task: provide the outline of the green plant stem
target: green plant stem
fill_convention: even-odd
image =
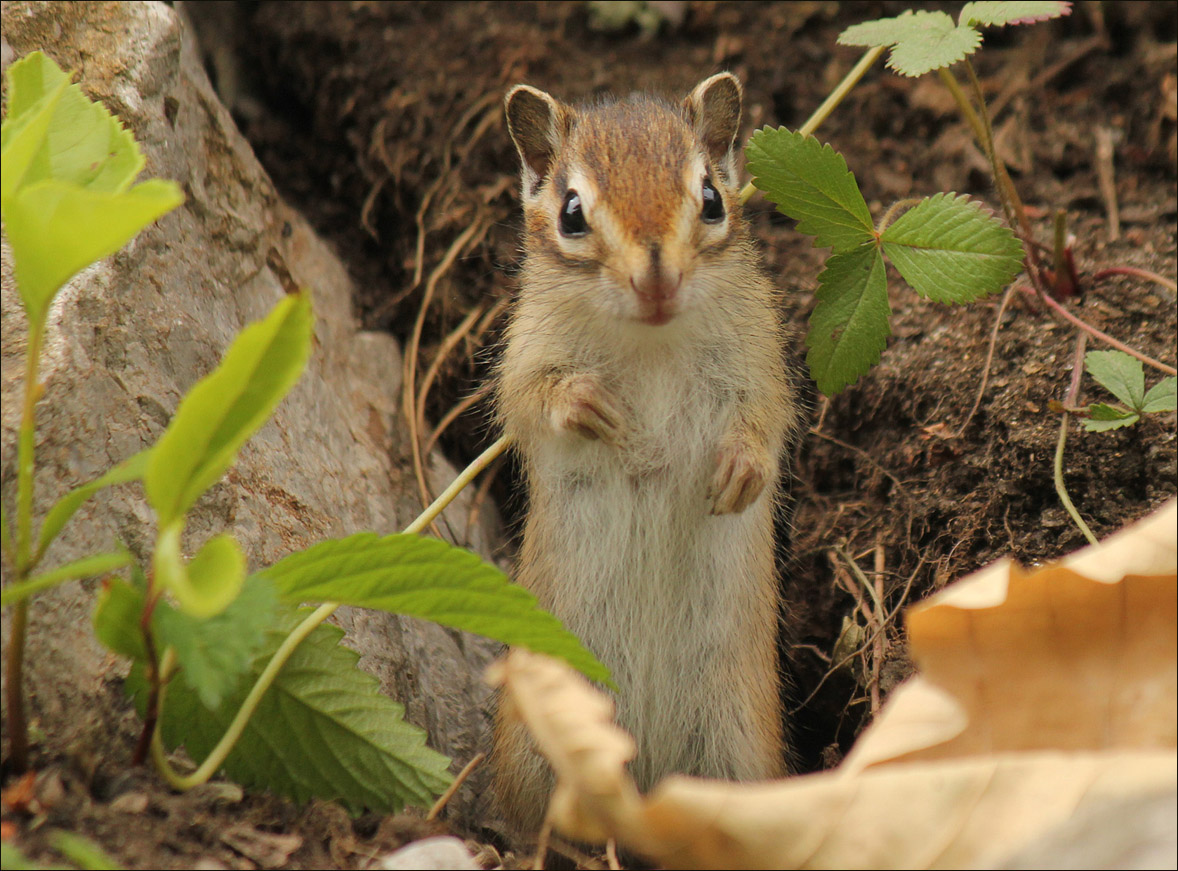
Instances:
[[[970,103],[956,78],[947,67],[942,67],[937,70],[938,75],[953,97],[962,115],[971,129],[976,140],[984,146],[986,139],[985,130],[980,119]]]
[[[963,62],[969,78],[974,97],[978,105],[978,115],[984,135],[982,144],[990,163],[1003,207],[1010,225],[1018,228],[1026,244],[1026,260],[1030,277],[1037,288],[1043,287],[1037,252],[1033,240],[1033,233],[1022,202],[1001,158],[997,155],[991,120],[987,111],[981,84],[969,59],[965,58]]]
[[[23,700],[23,653],[28,621],[29,599],[23,599],[14,606],[10,623],[6,663],[6,683],[5,687],[9,740],[8,766],[15,773],[23,773],[28,768],[28,739]]]
[[[30,321],[29,326],[21,421],[18,437],[18,483],[15,554],[13,569],[16,583],[23,582],[34,567],[29,563],[32,534],[33,478],[35,458],[35,408],[40,392],[38,378],[39,362],[44,333],[43,324]],[[30,602],[26,599],[15,604],[11,620],[6,659],[6,679],[5,694],[9,739],[8,767],[15,772],[24,772],[28,766],[28,736],[23,694],[23,660]]]
[[[1067,436],[1067,432],[1070,416],[1066,411],[1061,414],[1061,424],[1054,462],[1054,480],[1056,492],[1069,515],[1086,538],[1092,544],[1097,544],[1098,540],[1081,516],[1069,497],[1063,478],[1063,459]]]
[[[882,235],[900,210],[920,204],[923,200],[920,198],[907,198],[897,201],[891,205],[880,219],[876,227],[875,232],[877,239]]]
[[[879,46],[868,50],[804,124],[797,131],[803,136],[810,136],[833,111],[859,81],[874,62],[883,54],[888,46]],[[741,205],[746,204],[757,191],[751,180],[741,190],[739,200]]]
[[[1040,290],[1039,298],[1061,317],[1084,332],[1116,349],[1124,352],[1150,366],[1168,375],[1178,375],[1178,370],[1140,352],[1106,334],[1077,317],[1070,312],[1047,293]]]
[[[39,362],[44,333],[43,325],[30,322],[29,327],[21,423],[18,439],[18,479],[16,567],[19,574],[26,574],[33,568],[29,563],[32,535],[33,480],[35,459],[35,408],[40,392],[38,380]]]
[[[1082,533],[1092,545],[1099,542],[1079,513],[1068,494],[1063,476],[1063,459],[1070,416],[1065,410],[1061,417],[1061,426],[1054,461],[1054,483],[1057,494],[1068,513]],[[1064,407],[1074,407],[1078,401],[1080,384],[1083,370],[1084,353],[1088,336],[1083,332],[1079,335],[1073,361],[1073,368],[1070,386],[1064,401]]]
[[[154,764],[169,785],[178,790],[185,791],[206,782],[219,770],[240,737],[262,698],[299,644],[340,606],[336,601],[322,604],[303,620],[283,641],[261,674],[219,742],[202,764],[190,775],[181,775],[174,770],[168,761],[160,730],[161,715],[152,734],[151,753]],[[503,452],[511,441],[503,435],[460,473],[451,484],[427,509],[405,528],[404,534],[416,534],[433,522],[458,493]],[[174,652],[169,648],[165,653],[159,667],[159,709],[162,713],[165,694],[163,690],[174,666]]]

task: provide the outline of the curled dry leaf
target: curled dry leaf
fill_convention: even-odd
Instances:
[[[608,835],[665,866],[702,868],[981,867],[1001,862],[1080,812],[1138,796],[1172,794],[1178,786],[1176,597],[1178,504],[1172,501],[1142,523],[1056,563],[1029,572],[1006,560],[979,572],[908,612],[911,652],[922,674],[898,689],[840,769],[765,784],[736,784],[682,777],[667,778],[646,798],[639,797],[624,770],[634,745],[609,719],[612,706],[565,666],[514,651],[498,674],[557,773],[553,823],[570,836],[594,841]]]
[[[615,831],[608,821],[633,817],[640,801],[637,789],[625,771],[625,764],[635,756],[636,747],[632,737],[613,723],[614,706],[612,701],[560,661],[521,649],[512,649],[505,659],[488,668],[487,680],[494,686],[503,686],[512,699],[514,712],[524,720],[553,769],[557,780],[550,802],[549,818],[558,829],[574,838],[601,843]]]

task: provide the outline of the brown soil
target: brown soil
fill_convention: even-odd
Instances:
[[[516,160],[501,119],[500,99],[508,85],[525,80],[572,101],[608,91],[651,89],[678,96],[716,69],[733,69],[746,83],[746,133],[764,124],[798,127],[859,56],[834,44],[840,30],[853,23],[899,12],[909,3],[688,3],[682,23],[645,36],[635,24],[611,31],[596,30],[587,4],[258,2],[197,15],[227,50],[212,59],[239,122],[280,189],[338,249],[361,289],[356,308],[365,322],[409,342],[426,287],[433,286],[418,351],[421,372],[430,366],[443,339],[476,307],[489,314],[448,355],[426,406],[433,422],[484,383],[519,259]],[[787,593],[794,735],[801,771],[836,763],[872,714],[872,679],[884,694],[906,673],[899,620],[891,620],[882,659],[867,649],[846,668],[826,676],[844,617],[862,617],[870,602],[845,561],[849,556],[869,579],[879,578],[889,611],[1005,554],[1027,563],[1055,558],[1085,543],[1054,492],[1052,465],[1061,419],[1047,405],[1067,393],[1078,334],[1025,294],[1015,293],[1000,322],[987,389],[971,418],[1001,297],[954,309],[922,300],[893,280],[893,335],[880,366],[830,402],[814,398],[814,430],[801,448],[792,489],[796,502]],[[1177,310],[1173,292],[1135,277],[1091,278],[1102,268],[1129,264],[1173,278],[1176,256],[1175,4],[1086,4],[1066,20],[988,33],[976,66],[992,106],[1002,152],[1044,243],[1054,209],[1066,210],[1083,287],[1068,307],[1090,324],[1173,366]],[[50,822],[91,834],[121,861],[137,867],[178,867],[205,857],[233,867],[358,865],[374,844],[398,842],[400,821],[350,820],[320,805],[303,811],[261,796],[225,807],[213,795],[173,797],[144,777],[127,786],[115,761],[87,762],[50,747],[40,780]],[[985,166],[935,76],[906,80],[877,67],[818,132],[844,154],[877,217],[894,200],[952,189],[996,205]],[[1064,476],[1072,498],[1098,537],[1146,514],[1178,490],[1174,415],[1167,413],[1111,434],[1069,429]],[[749,210],[771,268],[787,291],[788,317],[803,335],[823,255],[767,204],[755,200]],[[456,462],[469,460],[493,438],[481,403],[449,425],[440,441]],[[1112,130],[1120,238],[1112,240],[1108,200],[1099,183],[1095,130]],[[225,839],[231,822],[266,838],[299,834],[269,854]],[[510,517],[521,511],[511,468],[503,466],[492,489]],[[121,796],[142,794],[148,809],[131,825],[110,807]],[[1080,400],[1108,399],[1086,378]],[[473,226],[448,267],[446,252]]]

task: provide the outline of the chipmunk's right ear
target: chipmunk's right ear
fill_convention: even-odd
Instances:
[[[505,104],[509,132],[522,159],[525,195],[535,195],[540,184],[549,172],[561,143],[568,130],[571,113],[569,109],[545,92],[526,85],[517,85],[507,93]]]

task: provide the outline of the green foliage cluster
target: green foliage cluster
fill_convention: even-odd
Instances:
[[[232,533],[213,536],[186,559],[186,521],[193,504],[230,469],[244,443],[264,424],[301,376],[311,352],[314,318],[308,291],[282,297],[266,317],[241,331],[216,369],[190,389],[156,444],[60,499],[45,516],[34,546],[32,511],[34,411],[41,389],[35,377],[47,311],[57,290],[78,270],[116,249],[183,199],[175,184],[155,179],[130,187],[145,162],[132,136],[102,105],[91,102],[47,56],[35,52],[10,67],[10,112],[3,125],[3,212],[30,331],[27,393],[20,435],[20,479],[14,536],[6,510],[1,520],[4,556],[14,571],[1,603],[16,608],[23,627],[29,597],[60,582],[103,575],[92,622],[97,639],[134,663],[128,686],[144,716],[157,766],[173,785],[191,787],[222,768],[237,780],[295,798],[339,799],[351,810],[397,811],[406,803],[427,804],[449,783],[448,758],[426,747],[424,732],[403,720],[403,707],[379,693],[378,681],[356,667],[358,656],[339,644],[343,632],[322,622],[339,603],[411,615],[561,657],[594,679],[609,682],[606,669],[526,591],[479,557],[446,543],[406,534],[381,537],[368,533],[321,543],[250,575],[245,555]],[[123,548],[36,573],[49,546],[85,502],[104,487],[140,482],[158,523],[154,547],[144,564]],[[165,749],[181,747],[206,763],[188,779],[171,772]],[[9,645],[9,680],[20,673],[24,629]],[[326,602],[313,612],[301,606]]]
[[[1010,2],[994,2],[966,2],[955,21],[943,11],[907,11],[898,16],[859,24],[847,28],[838,38],[838,44],[863,47],[890,46],[891,51],[887,65],[901,75],[914,77],[958,63],[976,50],[982,43],[981,26],[1003,26],[1038,22],[1070,14],[1071,3],[1060,0],[1025,0]]]
[[[1085,356],[1085,370],[1103,387],[1115,396],[1124,405],[1110,405],[1106,403],[1093,403],[1088,407],[1084,427],[1090,431],[1106,431],[1128,426],[1137,422],[1143,414],[1178,411],[1178,380],[1173,376],[1164,377],[1146,392],[1144,369],[1141,361],[1121,351],[1089,351]]]
[[[855,178],[838,152],[807,135],[782,128],[763,128],[754,134],[747,147],[748,165],[754,184],[784,214],[798,221],[797,230],[815,237],[815,246],[832,248],[822,275],[806,341],[810,372],[821,392],[832,396],[854,382],[879,360],[889,334],[890,313],[884,255],[919,295],[930,300],[955,304],[968,303],[1001,290],[1023,269],[1024,249],[1018,238],[977,203],[951,192],[897,205],[875,226]],[[852,26],[840,34],[839,43],[881,49],[892,45],[889,66],[904,75],[916,76],[963,60],[982,43],[978,26],[1014,24],[1049,19],[1071,11],[1067,2],[972,2],[965,5],[956,22],[944,12],[920,11]],[[910,209],[890,224],[892,212],[907,205]]]
[[[748,166],[755,183],[782,212],[798,221],[798,231],[815,236],[815,245],[833,249],[823,271],[807,338],[807,363],[820,391],[830,396],[840,391],[878,362],[889,333],[890,308],[883,255],[887,256],[902,276],[922,297],[939,302],[966,303],[1000,290],[1021,270],[1023,250],[1013,233],[967,197],[941,193],[924,200],[887,227],[875,228],[865,201],[843,157],[827,145],[783,128],[766,128],[755,132],[747,148]]]

